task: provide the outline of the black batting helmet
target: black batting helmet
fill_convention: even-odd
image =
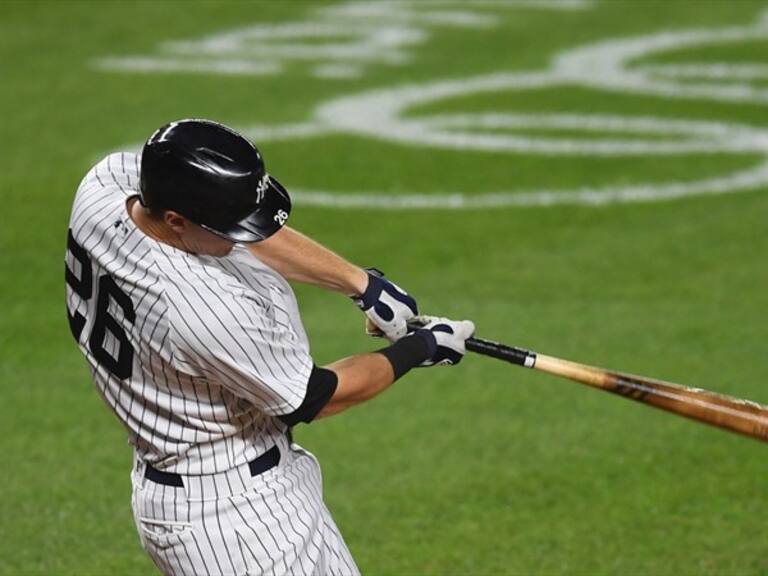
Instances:
[[[235,242],[256,242],[271,236],[285,224],[291,209],[291,201],[285,188],[266,172],[262,157],[253,144],[236,132],[216,122],[197,119],[188,119],[172,122],[160,128],[148,139],[143,148],[141,164],[140,202],[152,210],[174,210],[196,224],[222,237]]]

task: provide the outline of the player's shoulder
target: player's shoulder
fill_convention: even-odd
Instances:
[[[249,271],[238,267],[236,260],[230,256],[221,257],[189,255],[175,249],[161,246],[158,253],[157,263],[166,283],[171,308],[183,311],[187,322],[197,319],[204,323],[211,314],[237,321],[263,321],[259,317],[270,309],[270,289]],[[248,318],[248,313],[254,314]]]
[[[80,183],[78,190],[78,196],[113,194],[125,197],[139,194],[140,168],[141,155],[131,152],[115,152],[106,156],[98,162],[89,170]]]
[[[116,152],[105,157],[91,168],[80,183],[72,207],[69,227],[74,238],[83,243],[87,237],[90,243],[98,243],[105,238],[113,236],[105,231],[113,227],[113,233],[127,231],[128,227],[125,222],[127,215],[125,204],[128,197],[139,194],[139,177],[140,157],[131,152]]]
[[[126,152],[117,152],[108,155],[94,165],[87,173],[79,184],[72,207],[72,220],[80,222],[87,220],[91,220],[93,216],[99,217],[110,206],[116,207],[123,206],[126,199],[139,194],[139,182],[140,156],[134,153]]]
[[[229,301],[241,296],[244,290],[244,286],[241,279],[229,273],[222,264],[228,258],[219,258],[189,254],[174,248],[163,245],[158,245],[158,265],[169,283],[180,293],[188,295],[185,301],[206,300],[213,300],[221,302]]]

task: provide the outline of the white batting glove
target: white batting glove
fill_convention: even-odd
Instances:
[[[361,296],[353,299],[373,325],[380,330],[387,339],[394,342],[406,335],[409,331],[407,324],[417,316],[418,309],[415,299],[396,285],[385,278],[381,272],[372,268],[366,270],[369,278],[369,283],[367,288]]]
[[[446,318],[422,315],[414,318],[411,323],[420,325],[419,330],[427,330],[435,337],[437,348],[433,356],[420,365],[423,366],[433,366],[440,365],[447,366],[459,364],[466,352],[465,342],[468,338],[472,337],[475,331],[475,324],[470,321],[455,321]]]

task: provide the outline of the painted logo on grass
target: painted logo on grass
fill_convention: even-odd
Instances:
[[[768,187],[768,128],[728,122],[610,114],[515,113],[506,111],[413,116],[410,110],[444,100],[490,93],[522,92],[548,88],[580,86],[603,91],[646,95],[663,99],[688,99],[768,105],[768,90],[758,84],[768,78],[768,65],[753,62],[741,64],[711,62],[676,64],[649,63],[655,56],[682,49],[768,40],[768,11],[750,25],[721,28],[666,31],[641,36],[604,41],[570,49],[555,56],[546,71],[509,72],[404,85],[352,94],[319,103],[310,118],[300,124],[239,127],[257,142],[310,138],[327,134],[349,134],[411,146],[469,151],[552,156],[619,157],[741,154],[762,159],[748,168],[700,180],[567,189],[514,191],[438,191],[428,194],[391,195],[365,190],[355,193],[328,190],[291,190],[298,202],[335,207],[423,208],[455,208],[653,201],[696,195],[731,193]],[[524,6],[554,10],[583,10],[592,8],[586,1],[540,2],[529,0],[504,4],[483,2],[435,2],[424,5],[397,1],[349,3],[323,8],[312,21],[253,26],[190,41],[163,44],[159,55],[103,58],[95,64],[105,70],[149,73],[173,71],[231,75],[280,74],[298,63],[309,64],[309,73],[316,76],[350,78],[365,75],[372,65],[408,66],[417,46],[429,41],[434,28],[486,28],[500,25],[497,10]],[[566,132],[569,136],[554,136],[554,132]]]

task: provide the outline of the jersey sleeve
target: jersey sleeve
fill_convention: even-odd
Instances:
[[[175,363],[179,369],[201,376],[226,388],[237,396],[247,400],[271,416],[289,414],[298,408],[304,399],[313,365],[308,346],[287,327],[275,321],[268,303],[261,299],[224,292],[214,283],[206,285],[172,286],[168,289],[169,303],[175,312],[172,324]]]

